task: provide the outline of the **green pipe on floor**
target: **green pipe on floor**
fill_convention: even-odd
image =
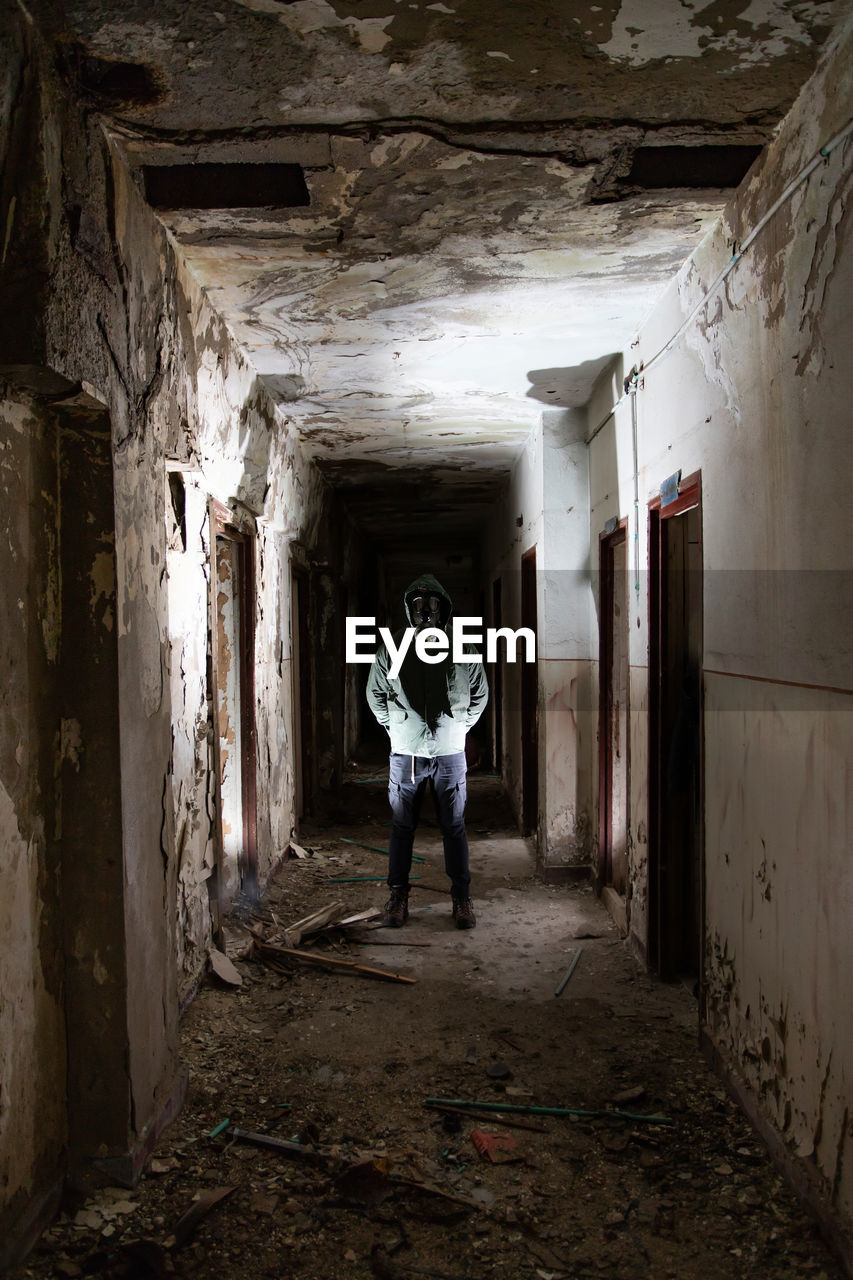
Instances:
[[[386,876],[357,876],[352,877],[326,878],[325,883],[339,884],[344,883],[379,882],[385,882]],[[410,876],[410,880],[415,880],[420,879],[420,876]]]
[[[616,1118],[639,1122],[670,1125],[676,1123],[672,1118],[658,1115],[644,1115],[612,1110],[597,1109],[593,1110],[559,1107],[545,1107],[533,1105],[512,1104],[488,1101],[468,1101],[459,1099],[427,1098],[424,1105],[440,1105],[454,1107],[461,1110],[476,1109],[498,1112],[561,1116],[576,1116],[588,1118]]]
[[[373,851],[388,856],[388,850],[381,847],[344,837],[338,837],[339,842],[345,843],[367,850]],[[426,862],[425,856],[412,854],[412,862]]]

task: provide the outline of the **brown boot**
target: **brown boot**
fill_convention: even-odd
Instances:
[[[452,913],[457,929],[470,929],[476,927],[476,919],[471,898],[461,899],[454,899],[453,900]]]
[[[408,888],[400,887],[392,887],[389,899],[384,908],[384,924],[389,927],[402,927],[408,919]]]

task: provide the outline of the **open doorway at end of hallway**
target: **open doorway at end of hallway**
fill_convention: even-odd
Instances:
[[[230,512],[218,504],[212,505],[213,561],[211,600],[211,644],[214,733],[218,860],[217,891],[220,905],[241,893],[253,898],[258,894],[254,688],[254,615],[255,611],[254,548],[252,535],[236,525]]]
[[[602,535],[600,541],[600,675],[599,698],[599,854],[597,872],[598,890],[623,933],[627,933],[628,926],[626,905],[629,813],[629,700],[627,564],[627,522],[625,518],[612,532]]]
[[[703,882],[702,693],[702,603],[701,476],[697,473],[679,482],[670,502],[655,498],[649,505],[649,921],[648,956],[652,968],[663,978],[700,982],[704,902]]]

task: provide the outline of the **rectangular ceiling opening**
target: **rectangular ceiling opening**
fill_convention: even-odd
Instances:
[[[625,180],[627,184],[647,189],[674,188],[733,188],[738,186],[763,148],[756,145],[710,145],[688,146],[669,145],[663,146],[640,147],[634,152],[631,170]]]
[[[143,166],[142,171],[147,201],[156,209],[222,209],[309,206],[310,198],[301,165],[294,163],[200,163],[152,166]]]

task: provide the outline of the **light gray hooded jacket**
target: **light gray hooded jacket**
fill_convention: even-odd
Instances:
[[[483,662],[457,663],[452,662],[452,605],[449,595],[432,574],[422,574],[412,582],[405,592],[404,605],[409,626],[414,626],[409,600],[415,594],[435,594],[441,598],[441,625],[450,638],[451,650],[439,664],[425,664],[417,658],[413,639],[397,678],[390,679],[391,658],[385,645],[380,647],[371,666],[366,693],[369,705],[378,722],[388,730],[392,753],[433,758],[464,751],[467,731],[475,724],[487,704],[488,688]],[[399,645],[403,631],[394,635],[394,645]]]

